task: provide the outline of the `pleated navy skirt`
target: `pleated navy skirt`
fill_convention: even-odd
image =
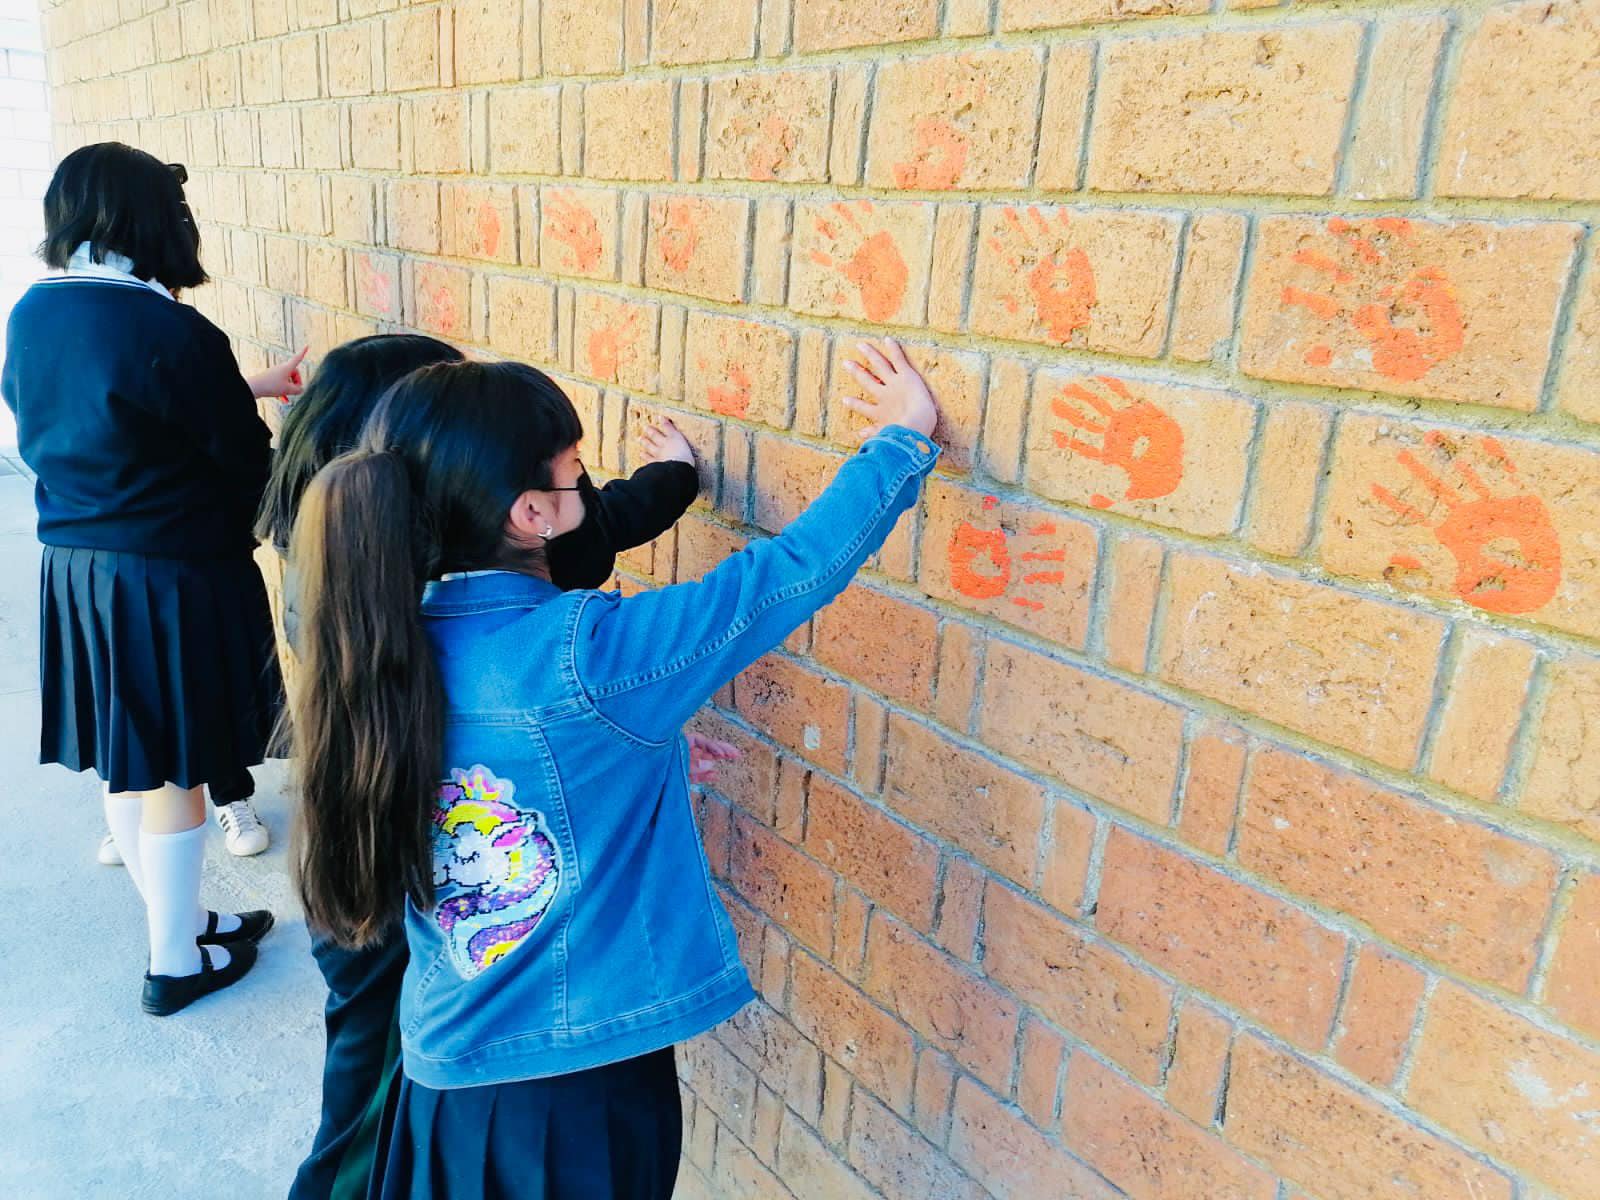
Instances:
[[[251,556],[187,560],[99,550],[45,546],[41,566],[41,762],[61,764],[75,771],[94,770],[113,792],[153,790],[168,782],[185,788],[237,780],[246,769],[262,762],[282,703],[282,685],[275,653],[270,608],[261,576]]]
[[[434,1090],[403,1077],[387,1120],[369,1200],[670,1200],[675,1185],[681,1148],[681,1100],[671,1047],[637,1058],[563,1076],[462,1089]]]

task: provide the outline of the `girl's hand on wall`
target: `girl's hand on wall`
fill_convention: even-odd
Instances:
[[[279,397],[287,402],[288,397],[300,394],[305,389],[300,367],[308,352],[309,347],[305,347],[292,359],[248,380],[253,394],[256,398]]]
[[[689,777],[692,784],[712,782],[717,778],[719,762],[732,761],[742,757],[742,752],[728,742],[710,738],[697,733],[688,733],[686,737],[689,745],[690,759]]]
[[[640,441],[644,463],[675,461],[695,466],[695,456],[689,442],[670,419],[663,416],[656,422],[649,425],[641,432]]]
[[[844,397],[844,405],[865,417],[869,424],[858,435],[864,439],[891,425],[901,425],[931,438],[938,420],[937,404],[924,379],[911,364],[902,347],[893,339],[883,339],[880,343],[860,342],[858,348],[862,361],[847,360],[845,364],[866,393],[866,398]]]

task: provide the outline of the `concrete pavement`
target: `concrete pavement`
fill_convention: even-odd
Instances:
[[[272,908],[279,924],[262,944],[260,963],[243,982],[170,1018],[147,1018],[137,1005],[146,954],[142,907],[124,870],[98,865],[93,854],[104,830],[97,779],[37,764],[37,546],[30,482],[0,457],[0,780],[0,1033],[0,1197],[12,1200],[246,1200],[282,1197],[314,1130],[319,1100],[322,983],[311,959],[305,925],[290,893],[284,865],[289,803],[282,763],[258,769],[258,809],[273,831],[274,845],[266,855],[240,861],[227,854],[212,824],[204,899],[211,908]]]

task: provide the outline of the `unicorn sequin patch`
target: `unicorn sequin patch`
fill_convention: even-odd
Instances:
[[[537,928],[558,892],[561,870],[556,846],[540,813],[514,806],[515,784],[498,778],[482,764],[468,770],[452,769],[450,782],[441,785],[433,816],[433,882],[439,898],[432,915],[446,940],[452,961],[463,978],[473,978],[508,955]]]

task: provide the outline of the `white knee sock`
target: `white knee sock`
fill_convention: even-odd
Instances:
[[[140,793],[111,793],[105,787],[103,803],[106,820],[115,845],[137,890],[143,895],[144,885],[139,841],[142,798]]]
[[[155,975],[184,976],[197,973],[201,967],[200,951],[196,943],[196,912],[201,912],[198,900],[204,855],[205,829],[204,824],[178,833],[158,834],[140,830],[139,853],[144,875],[145,896],[150,943],[150,974]],[[212,962],[219,968],[229,960],[227,951],[219,947],[208,947]]]

